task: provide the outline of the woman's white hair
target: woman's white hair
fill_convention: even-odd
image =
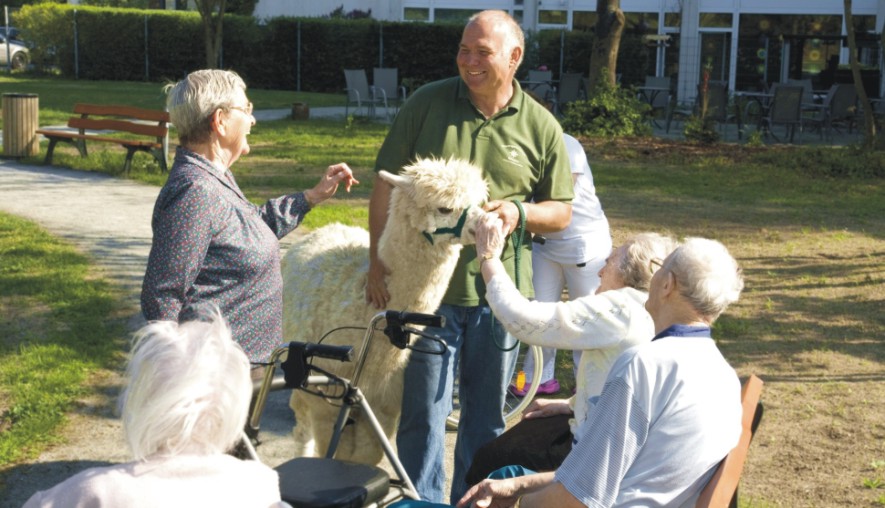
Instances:
[[[681,295],[688,300],[697,311],[712,322],[732,303],[737,301],[744,286],[741,270],[737,262],[730,254],[725,246],[718,241],[696,237],[687,239],[665,260],[664,267],[674,275]]]
[[[201,319],[180,324],[164,321],[150,323],[135,333],[131,356],[127,368],[128,384],[121,398],[122,418],[125,437],[135,460],[142,460],[152,455],[169,456],[184,454],[207,455],[226,452],[236,443],[245,425],[252,392],[249,361],[238,344],[232,340],[230,330],[217,308],[201,313]]]
[[[622,257],[617,266],[625,285],[643,291],[648,291],[651,279],[655,271],[663,264],[663,260],[679,245],[673,238],[655,233],[647,232],[638,234],[630,238],[624,243],[625,249]],[[652,260],[658,261],[653,265]]]
[[[210,139],[211,127],[211,117],[217,109],[228,110],[233,104],[233,95],[238,90],[242,90],[245,94],[246,84],[239,75],[232,71],[212,69],[193,71],[179,82],[163,87],[167,94],[166,104],[170,115],[170,121],[176,127],[180,143],[186,146],[192,143],[204,143]]]

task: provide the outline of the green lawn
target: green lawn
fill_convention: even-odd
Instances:
[[[85,102],[103,104],[121,104],[154,109],[163,109],[165,105],[164,83],[159,83],[75,80],[41,77],[32,78],[25,75],[0,75],[0,93],[31,93],[39,95],[40,109],[40,126],[64,124],[70,116],[75,102]],[[345,102],[345,95],[273,90],[250,89],[246,92],[257,109],[269,109],[290,108],[293,102],[307,102],[312,107],[335,106],[343,106]]]

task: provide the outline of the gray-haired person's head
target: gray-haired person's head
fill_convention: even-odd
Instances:
[[[211,132],[211,116],[219,109],[227,110],[233,103],[235,92],[240,90],[245,93],[246,87],[245,82],[235,72],[224,70],[208,69],[191,72],[179,82],[167,85],[164,89],[167,94],[167,106],[170,116],[170,120],[177,130],[180,143],[186,146],[193,143],[203,143],[209,141]]]
[[[692,306],[700,314],[712,322],[732,303],[737,301],[744,286],[741,270],[737,262],[722,243],[714,240],[694,237],[686,239],[664,262],[664,268],[673,274],[679,288],[679,292]]]
[[[662,265],[663,261],[679,244],[673,238],[656,233],[647,232],[634,235],[624,243],[625,249],[618,267],[623,281],[626,286],[644,291],[648,291],[651,279],[655,271]]]
[[[238,344],[232,340],[230,330],[217,309],[202,313],[201,319],[179,324],[167,321],[152,322],[136,332],[127,371],[128,382],[121,399],[123,430],[135,461],[151,456],[206,455],[226,452],[238,441],[245,423],[252,392],[249,361]]]
[[[481,19],[494,22],[496,27],[502,28],[505,34],[504,49],[509,55],[515,47],[520,48],[520,56],[516,64],[517,69],[522,62],[525,52],[525,35],[520,25],[511,15],[504,11],[500,10],[486,10],[474,14],[469,18],[465,26],[469,25],[476,22]]]

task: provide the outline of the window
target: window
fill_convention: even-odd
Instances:
[[[654,34],[658,33],[658,14],[651,12],[625,12],[625,27],[626,33],[633,33],[642,35],[647,34]]]
[[[539,23],[544,24],[567,25],[568,21],[568,11],[564,10],[539,10]]]
[[[481,11],[481,9],[452,9],[438,8],[434,10],[434,20],[437,22],[449,22],[466,23],[470,16]]]
[[[702,28],[732,28],[732,14],[728,13],[700,13],[699,26]]]
[[[430,17],[428,8],[406,7],[404,10],[403,19],[406,21],[429,21]]]
[[[573,11],[573,30],[585,31],[589,31],[595,28],[597,22],[598,16],[595,11]]]

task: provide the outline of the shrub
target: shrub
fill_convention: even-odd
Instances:
[[[705,144],[712,144],[719,140],[720,136],[716,128],[716,121],[710,116],[692,115],[685,121],[684,132],[685,140]]]
[[[568,133],[589,136],[637,136],[650,135],[652,130],[647,118],[651,111],[650,105],[639,100],[631,89],[623,88],[617,85],[612,86],[606,83],[602,83],[590,93],[588,100],[571,103],[567,108],[561,123],[564,130]]]

